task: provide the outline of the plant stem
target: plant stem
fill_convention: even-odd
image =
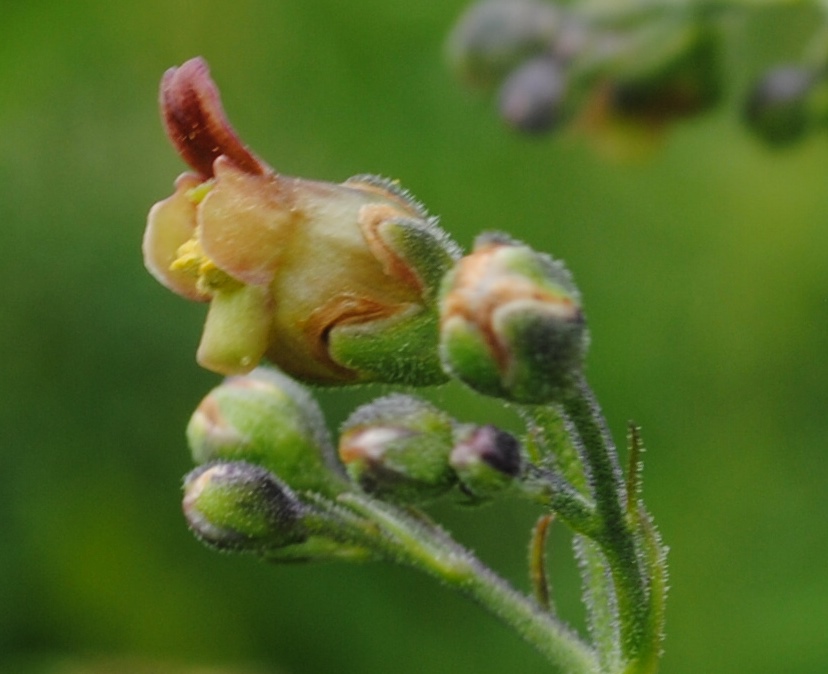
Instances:
[[[573,548],[582,575],[584,604],[587,612],[587,622],[589,633],[598,652],[603,671],[616,672],[620,670],[621,661],[620,628],[616,595],[612,577],[605,556],[595,541],[577,533],[573,539]]]
[[[390,560],[424,571],[475,600],[504,622],[510,626],[537,649],[564,674],[597,674],[601,671],[595,652],[559,620],[541,610],[533,601],[517,592],[504,580],[495,574],[470,552],[457,543],[438,527],[430,526],[405,514],[398,509],[360,495],[349,493],[339,497],[339,501],[377,525],[383,534],[372,541],[375,547],[379,546]]]
[[[563,404],[566,413],[573,423],[582,444],[582,450],[602,527],[596,539],[608,561],[614,581],[621,625],[622,652],[626,661],[636,659],[642,647],[649,610],[645,579],[639,558],[635,536],[626,517],[626,496],[622,474],[618,462],[617,453],[596,400],[585,379],[581,378]]]

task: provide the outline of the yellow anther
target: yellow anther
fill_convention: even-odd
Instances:
[[[180,246],[176,252],[177,257],[170,266],[171,271],[182,271],[196,278],[198,290],[202,293],[209,294],[220,289],[225,290],[241,286],[242,284],[217,267],[211,259],[206,256],[198,240],[194,237]]]
[[[200,273],[200,268],[204,258],[203,250],[196,239],[190,239],[179,247],[176,252],[176,259],[170,264],[170,271],[183,271],[197,277]]]

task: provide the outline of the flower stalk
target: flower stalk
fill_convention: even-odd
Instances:
[[[509,625],[540,652],[560,671],[569,674],[598,674],[600,670],[595,652],[562,623],[527,597],[521,595],[486,567],[470,552],[453,541],[441,530],[427,526],[373,500],[351,494],[341,496],[340,500],[378,524],[383,534],[382,545],[391,559],[428,573],[447,585],[472,598]]]

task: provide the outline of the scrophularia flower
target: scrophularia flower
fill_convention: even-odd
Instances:
[[[292,376],[307,381],[327,384],[375,381],[424,385],[444,379],[437,353],[437,320],[436,297],[440,279],[458,256],[457,248],[416,201],[395,183],[371,176],[357,176],[340,185],[280,175],[249,150],[229,125],[205,60],[196,58],[166,72],[161,82],[160,106],[167,133],[181,157],[193,169],[176,179],[174,194],[151,208],[143,244],[146,267],[162,284],[185,298],[211,303],[196,359],[206,368],[228,375],[249,372],[265,357]]]

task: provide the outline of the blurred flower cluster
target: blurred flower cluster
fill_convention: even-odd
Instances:
[[[519,131],[536,134],[566,129],[580,132],[605,155],[623,158],[642,155],[658,145],[665,131],[676,122],[704,114],[724,99],[726,83],[724,75],[722,9],[749,10],[752,6],[738,1],[715,3],[633,1],[621,4],[538,0],[483,0],[469,7],[456,23],[447,41],[448,58],[455,73],[469,85],[487,91],[497,89],[499,113],[506,123]],[[746,93],[743,118],[748,128],[769,145],[782,146],[798,140],[814,129],[828,127],[828,63],[826,34],[818,32],[801,63],[774,67]]]

